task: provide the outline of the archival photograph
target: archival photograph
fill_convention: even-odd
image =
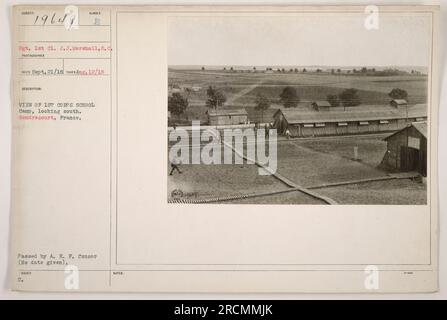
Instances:
[[[281,16],[169,17],[168,22],[168,66],[167,129],[168,133],[167,198],[168,203],[351,205],[425,205],[427,201],[428,151],[430,147],[428,115],[429,110],[432,42],[431,16],[427,14],[379,13],[340,13],[327,14],[300,13],[295,16]]]

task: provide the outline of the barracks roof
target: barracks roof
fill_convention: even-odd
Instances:
[[[331,108],[331,111],[325,112],[320,112],[316,111],[312,112],[303,110],[298,108],[283,108],[277,111],[276,115],[279,111],[284,115],[285,119],[289,124],[325,122],[325,123],[345,121],[362,121],[404,119],[407,117],[407,109],[398,109],[387,106],[364,106],[360,107],[350,107],[344,112],[342,107]],[[425,104],[417,104],[419,105],[408,106],[408,117],[411,118],[426,117],[427,113],[427,108]]]
[[[331,104],[327,101],[313,101],[312,104],[319,105],[317,106],[324,107],[331,107]]]
[[[247,111],[246,110],[242,108],[243,109],[226,109],[208,110],[207,112],[209,116],[221,116],[240,115],[247,115]]]

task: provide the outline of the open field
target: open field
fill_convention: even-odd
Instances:
[[[227,201],[224,203],[233,204],[275,204],[279,205],[290,204],[306,204],[310,205],[313,204],[322,205],[326,205],[322,201],[314,198],[299,191],[293,191],[291,192],[283,193],[265,196],[253,198],[242,199]]]
[[[319,186],[329,183],[348,182],[363,179],[385,177],[389,173],[378,168],[386,149],[386,144],[383,140],[384,135],[366,136],[350,136],[342,137],[282,140],[278,142],[278,173],[302,187],[312,187]],[[241,165],[182,165],[183,174],[176,173],[168,177],[168,199],[174,189],[181,189],[186,199],[208,199],[220,197],[272,192],[286,190],[290,188],[279,180],[272,176],[259,176],[256,164],[245,164]],[[410,179],[401,179],[352,184],[334,187],[328,187],[313,189],[316,193],[330,198],[341,204],[426,204],[426,186]],[[224,203],[287,204],[323,204],[325,203],[299,191],[290,192],[228,201]],[[353,160],[355,146],[358,151],[358,159]]]
[[[341,204],[382,204],[405,205],[417,205],[426,204],[427,200],[427,194],[425,186],[423,184],[415,182],[409,179],[401,179],[397,180],[378,181],[367,183],[347,185],[348,186],[325,188],[317,191],[320,193],[335,199]]]
[[[305,141],[299,141],[299,146],[321,153],[335,156],[352,161],[354,154],[354,147],[357,147],[358,153],[358,161],[364,164],[370,165],[370,166],[375,168],[381,161],[384,155],[386,148],[386,142],[380,139],[380,138],[389,134],[379,135],[378,138],[364,137],[344,137],[340,142],[340,139],[308,139]]]
[[[169,69],[168,76],[170,85],[177,85],[181,87],[189,87],[196,86],[202,88],[197,92],[189,90],[181,93],[189,99],[189,104],[185,118],[205,121],[206,88],[211,85],[221,90],[227,98],[226,108],[236,107],[253,108],[256,94],[261,93],[271,100],[273,109],[279,107],[279,95],[285,86],[292,86],[296,88],[301,100],[300,106],[304,107],[314,100],[326,100],[327,94],[338,94],[346,88],[356,88],[362,103],[359,108],[371,105],[387,105],[390,99],[387,94],[394,88],[400,88],[408,91],[408,100],[410,104],[426,103],[427,97],[427,76],[421,75],[379,76],[351,74],[336,74],[324,73],[318,74],[313,72],[303,73],[291,73],[237,72],[210,70],[210,71]],[[254,111],[247,110],[252,115]]]
[[[386,150],[386,146],[385,142],[379,139],[357,138],[341,138],[336,140],[330,139],[326,143],[322,143],[318,146],[318,150],[308,147],[310,143],[309,141],[302,143],[298,140],[293,140],[278,145],[278,172],[299,184],[305,186],[312,186],[327,183],[332,183],[360,179],[372,178],[385,175],[385,173],[375,167],[381,162],[380,152],[383,156]],[[369,164],[365,164],[360,161],[354,161],[349,159],[354,155],[354,148],[357,145],[359,149],[359,159],[373,159]],[[361,146],[371,144],[375,145],[376,150],[370,150]],[[317,141],[326,141],[323,139],[319,140],[315,139]]]
[[[181,174],[174,172],[172,176],[168,176],[168,198],[170,197],[173,190],[179,189],[184,193],[185,198],[194,199],[204,199],[260,192],[287,190],[286,186],[272,176],[262,176],[258,175],[258,167],[253,164],[245,164],[239,165],[231,165],[227,164],[215,165],[206,165],[202,164],[188,165],[183,165],[180,167],[183,173]],[[170,167],[168,163],[168,171]]]

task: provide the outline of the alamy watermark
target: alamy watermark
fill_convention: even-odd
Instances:
[[[379,8],[375,5],[369,5],[365,7],[364,13],[367,15],[364,20],[364,27],[368,30],[378,30],[379,28]]]
[[[66,290],[79,290],[79,270],[77,266],[73,265],[67,265],[64,270],[64,275],[65,273],[64,280],[64,286]]]
[[[258,165],[258,171],[259,175],[271,175],[276,173],[277,167],[277,133],[276,129],[257,129],[253,127],[245,128],[227,128],[219,130],[215,128],[200,128],[200,121],[192,121],[191,131],[184,128],[176,128],[169,133],[169,141],[176,143],[169,148],[169,159],[170,163],[175,165],[182,164],[204,164],[208,165],[217,164],[241,164],[245,163]]]
[[[364,271],[365,275],[364,284],[365,289],[370,290],[378,290],[379,288],[379,268],[375,265],[369,265],[365,267]]]

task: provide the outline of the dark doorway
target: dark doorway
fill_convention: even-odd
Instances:
[[[419,150],[414,148],[403,146],[401,146],[400,153],[401,165],[400,167],[402,171],[416,171],[421,172],[421,156]]]

